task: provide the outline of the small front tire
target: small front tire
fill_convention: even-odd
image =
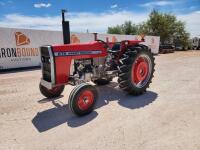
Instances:
[[[59,97],[64,90],[65,85],[64,87],[64,85],[55,87],[51,89],[49,89],[44,86],[40,83],[39,88],[42,95],[48,98],[54,98]]]
[[[95,87],[91,85],[86,83],[82,83],[74,88],[70,94],[68,104],[72,112],[77,115],[80,116],[86,115],[92,112],[94,108],[98,95],[97,91]]]

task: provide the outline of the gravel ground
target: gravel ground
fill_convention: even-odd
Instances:
[[[171,54],[164,54],[156,56],[156,70],[153,82],[145,95],[135,97],[126,94],[117,87],[116,78],[110,85],[98,87],[100,96],[95,111],[89,115],[79,118],[72,114],[68,108],[68,96],[73,87],[66,85],[64,94],[58,99],[50,100],[46,99],[40,94],[38,86],[41,74],[39,70],[32,70],[17,72],[0,73],[0,150],[83,150],[135,150],[133,149],[142,150],[200,150],[200,51],[189,51],[187,52],[178,52]]]

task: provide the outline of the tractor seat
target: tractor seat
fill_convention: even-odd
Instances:
[[[113,54],[118,54],[120,51],[120,43],[115,43],[111,49],[107,51],[110,53]]]

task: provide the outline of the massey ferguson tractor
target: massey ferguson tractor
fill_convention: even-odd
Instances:
[[[118,77],[119,88],[133,95],[139,95],[145,92],[151,82],[154,71],[154,58],[150,49],[146,46],[141,44],[144,40],[139,41],[135,40],[125,40],[117,43],[107,42],[96,39],[93,41],[86,43],[70,44],[70,38],[69,21],[65,21],[65,12],[63,9],[62,14],[62,21],[64,45],[49,45],[40,47],[42,67],[42,78],[39,86],[42,94],[48,98],[55,98],[60,96],[64,89],[65,85],[69,84],[75,86],[75,87],[70,94],[68,104],[72,112],[79,116],[85,115],[93,111],[96,102],[98,98],[98,93],[96,87],[89,83],[93,82],[98,86],[108,84],[114,77]]]

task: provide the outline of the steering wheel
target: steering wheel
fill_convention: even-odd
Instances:
[[[97,39],[97,40],[94,41],[100,42],[104,44],[105,48],[109,48],[108,44],[104,41],[102,40]]]

